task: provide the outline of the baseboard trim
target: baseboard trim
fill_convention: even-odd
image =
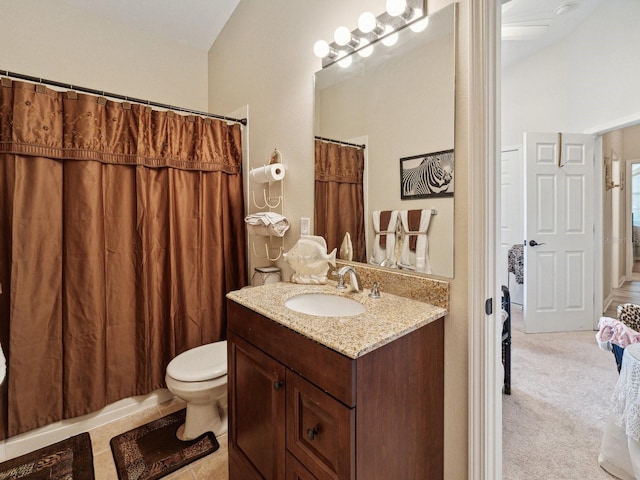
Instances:
[[[64,420],[14,436],[0,442],[0,461],[4,461],[24,454],[98,427],[141,411],[158,405],[172,399],[173,395],[166,389],[159,389],[147,395],[127,398],[109,405],[98,411],[82,416]]]
[[[613,298],[613,294],[610,293],[606,298],[604,301],[602,312],[604,314],[609,307],[613,301],[614,297]]]

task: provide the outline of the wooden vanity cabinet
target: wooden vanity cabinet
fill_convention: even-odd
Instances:
[[[228,299],[229,480],[373,480],[384,479],[423,480],[443,478],[443,450],[444,324],[441,318],[394,340],[356,359],[349,358],[279,324],[233,301]]]

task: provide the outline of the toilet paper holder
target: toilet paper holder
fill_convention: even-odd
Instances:
[[[250,170],[249,177],[256,183],[262,187],[263,204],[259,204],[256,200],[256,191],[252,190],[252,197],[253,205],[258,209],[262,211],[266,210],[271,211],[279,207],[281,214],[284,206],[284,184],[283,180],[287,166],[281,163],[271,163],[259,168]],[[284,237],[280,238],[279,245],[276,246],[272,245],[273,237],[269,237],[269,241],[264,243],[264,255],[259,255],[253,242],[251,242],[252,250],[255,257],[275,261],[280,258],[284,250]],[[279,183],[279,195],[272,196],[271,190],[273,184]],[[281,154],[276,149],[272,155],[272,159],[282,160]],[[273,169],[277,169],[277,173],[272,176],[264,173],[269,169]],[[264,181],[266,177],[275,178],[274,180]],[[275,258],[270,252],[275,251]],[[255,171],[259,174],[254,175]],[[277,156],[274,156],[277,151]]]
[[[252,198],[254,206],[259,209],[273,209],[278,207],[283,202],[284,192],[283,181],[287,167],[285,164],[270,164],[257,168],[251,169],[248,176],[255,182],[262,186],[263,200],[263,205],[257,204],[255,191],[252,191]],[[280,182],[280,194],[276,197],[271,197],[271,185],[276,182]]]

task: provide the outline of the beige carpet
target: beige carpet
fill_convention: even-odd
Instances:
[[[595,341],[595,332],[581,332],[542,334],[523,334],[522,329],[522,315],[520,307],[514,307],[512,333],[512,395],[503,395],[503,479],[508,480],[585,480],[614,478],[599,467],[597,460],[609,404],[610,395],[618,376],[613,355],[599,349]]]

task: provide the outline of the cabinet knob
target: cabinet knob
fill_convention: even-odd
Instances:
[[[273,386],[274,390],[278,391],[284,386],[284,382],[282,381],[277,381],[273,383]]]
[[[310,440],[314,440],[315,438],[318,434],[319,433],[317,427],[314,427],[307,430],[307,435],[309,439]]]

